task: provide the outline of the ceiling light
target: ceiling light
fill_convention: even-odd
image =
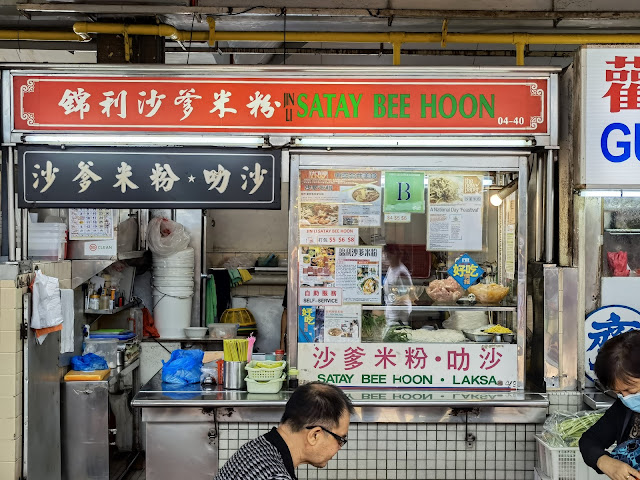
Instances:
[[[494,206],[500,206],[505,199],[514,192],[515,192],[518,187],[518,179],[515,179],[505,186],[499,191],[495,194],[490,197],[490,203]]]
[[[584,189],[579,191],[579,195],[583,197],[622,197],[622,190],[606,190],[588,189]]]
[[[23,143],[55,145],[112,146],[136,146],[147,145],[156,146],[160,145],[173,146],[231,146],[264,147],[270,146],[268,140],[261,136],[245,136],[241,135],[233,136],[199,135],[127,135],[123,134],[103,135],[47,134],[29,134],[23,136]]]
[[[448,147],[454,146],[459,147],[528,147],[532,145],[532,140],[524,138],[498,138],[476,137],[456,138],[454,142],[451,138],[426,137],[348,137],[324,136],[322,137],[304,137],[294,138],[293,146],[320,147],[324,148],[337,147]]]

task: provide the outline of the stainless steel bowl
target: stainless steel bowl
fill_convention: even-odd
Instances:
[[[463,330],[463,334],[470,340],[476,342],[482,342],[487,343],[492,341],[493,339],[494,334],[488,333],[481,333],[483,334],[474,333],[470,331]]]
[[[505,343],[513,343],[515,336],[515,334],[511,333],[513,334],[502,334],[502,341]]]

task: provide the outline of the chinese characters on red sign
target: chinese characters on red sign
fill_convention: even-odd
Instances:
[[[94,131],[154,131],[318,133],[334,132],[353,133],[484,133],[489,132],[547,134],[547,79],[541,79],[373,79],[367,78],[350,80],[297,78],[226,79],[222,78],[82,77],[71,75],[34,76],[15,74],[13,78],[14,106],[14,130],[22,132],[43,130]]]

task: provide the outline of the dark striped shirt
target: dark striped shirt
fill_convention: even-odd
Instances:
[[[228,460],[215,477],[214,480],[297,480],[290,451],[287,445],[274,427],[270,432],[245,444]]]

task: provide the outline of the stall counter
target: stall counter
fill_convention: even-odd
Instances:
[[[221,424],[250,424],[251,429],[264,429],[265,424],[278,423],[291,392],[285,390],[275,394],[251,394],[245,391],[225,391],[219,387],[209,388],[199,385],[175,386],[163,383],[159,371],[133,399],[131,406],[142,409],[142,418],[146,428],[147,476],[156,480],[183,478],[210,480],[219,469],[219,435]],[[419,389],[345,389],[357,410],[351,423],[366,424],[519,424],[541,424],[546,417],[549,401],[541,394],[516,391],[512,392],[474,391],[447,391]]]

